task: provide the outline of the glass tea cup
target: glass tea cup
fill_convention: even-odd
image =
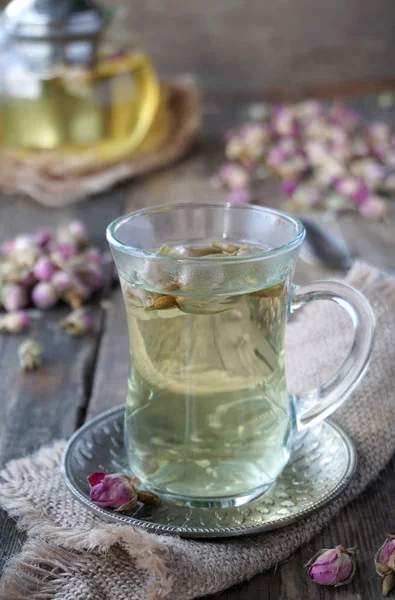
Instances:
[[[293,434],[324,419],[343,403],[359,382],[367,367],[374,338],[375,320],[368,302],[360,293],[342,282],[320,281],[301,286],[292,285],[294,268],[305,234],[302,223],[287,214],[257,206],[220,204],[175,204],[144,209],[119,218],[108,227],[107,234],[123,290],[129,334],[130,365],[125,418],[125,438],[130,468],[146,487],[161,497],[194,507],[223,507],[240,505],[257,497],[270,488],[287,463]],[[287,392],[284,363],[284,335],[289,313],[314,300],[332,300],[344,308],[351,318],[354,329],[354,340],[349,354],[336,374],[315,390],[293,396]]]

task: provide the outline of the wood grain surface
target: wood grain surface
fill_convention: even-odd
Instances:
[[[35,325],[32,336],[45,344],[48,361],[42,370],[30,375],[20,374],[15,352],[21,337],[0,336],[0,463],[24,455],[52,439],[69,436],[81,422],[112,406],[122,403],[125,395],[128,364],[126,327],[122,299],[118,287],[109,292],[112,303],[103,316],[96,308],[98,331],[93,338],[74,339],[54,330],[54,323],[65,310],[61,308],[50,312]],[[323,532],[286,562],[246,583],[216,596],[219,600],[335,600],[380,600],[379,583],[374,573],[372,558],[375,549],[387,532],[395,531],[395,512],[393,505],[395,490],[395,460],[374,484],[325,528]],[[208,179],[223,159],[221,139],[226,128],[238,119],[242,106],[213,100],[205,106],[205,127],[201,142],[192,154],[172,169],[163,171],[66,211],[50,211],[25,200],[2,197],[0,208],[0,242],[20,231],[30,231],[45,224],[51,227],[73,216],[80,215],[89,225],[98,244],[105,248],[104,231],[106,225],[122,211],[127,212],[143,206],[176,201],[194,201],[217,197],[210,189]],[[356,255],[395,271],[395,227],[391,224],[371,224],[355,216],[346,216],[327,223],[320,213],[315,217],[349,242]],[[311,585],[306,578],[302,565],[321,547],[331,547],[339,543],[358,546],[359,575],[350,586],[336,590]],[[19,548],[24,538],[16,531],[14,522],[3,513],[0,517],[0,564]],[[395,124],[395,111],[380,112],[375,96],[357,98],[353,103],[368,116],[380,116]],[[261,204],[286,208],[279,194],[277,181],[269,181],[263,185],[258,200]],[[318,265],[310,265],[300,262],[297,269],[296,280],[300,282],[334,275]]]

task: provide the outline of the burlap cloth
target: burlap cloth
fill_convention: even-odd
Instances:
[[[214,541],[195,541],[151,534],[128,527],[103,523],[81,506],[66,489],[58,468],[64,441],[42,449],[34,456],[10,462],[1,474],[0,503],[12,516],[19,517],[18,526],[28,532],[28,539],[19,555],[11,560],[6,570],[2,600],[149,600],[158,599],[185,600],[216,592],[247,579],[285,559],[301,545],[309,540],[346,504],[360,493],[379,473],[390,459],[395,447],[395,281],[364,264],[356,264],[346,280],[362,291],[371,301],[377,320],[377,336],[371,364],[367,374],[353,396],[336,414],[335,418],[354,440],[359,458],[357,473],[346,491],[329,506],[286,528],[259,535]],[[288,328],[288,373],[291,388],[308,389],[315,383],[331,374],[347,352],[350,341],[348,321],[339,308],[327,303],[314,303]]]
[[[22,193],[47,206],[58,207],[80,201],[91,195],[105,191],[115,184],[153,171],[171,164],[187,152],[199,133],[201,124],[201,111],[199,97],[196,86],[190,78],[184,77],[173,81],[165,82],[161,85],[161,105],[147,138],[135,152],[111,162],[104,162],[96,151],[86,151],[65,156],[55,151],[43,151],[32,154],[24,154],[4,149],[0,151],[0,189],[8,193]]]

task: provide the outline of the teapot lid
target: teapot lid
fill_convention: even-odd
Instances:
[[[107,24],[109,15],[108,11],[94,0],[12,0],[4,9],[2,17],[3,25],[8,33],[17,37],[34,39],[63,38],[80,38],[93,37],[99,35]]]

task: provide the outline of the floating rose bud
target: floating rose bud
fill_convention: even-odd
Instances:
[[[55,266],[49,259],[45,257],[38,258],[38,260],[33,269],[33,273],[37,280],[42,281],[49,281],[56,270]]]
[[[44,351],[42,346],[33,340],[31,339],[27,339],[18,347],[18,355],[21,367],[25,370],[30,371],[34,370],[40,367],[42,363]]]
[[[0,332],[7,333],[20,333],[27,327],[31,324],[31,320],[29,314],[25,311],[17,311],[15,312],[11,312],[0,316]]]
[[[226,201],[230,203],[237,204],[247,203],[252,201],[252,196],[250,192],[246,189],[232,189],[226,196]]]
[[[91,332],[94,328],[94,321],[92,316],[85,311],[80,309],[77,309],[70,313],[67,317],[58,322],[58,327],[64,329],[68,333],[72,335],[85,335]]]
[[[90,489],[90,500],[102,508],[112,508],[118,511],[122,511],[129,510],[135,507],[137,503],[137,491],[135,485],[134,479],[125,474],[118,474],[106,475],[105,473],[97,472],[91,474],[88,478]]]
[[[380,198],[372,195],[365,200],[359,207],[359,211],[361,215],[369,219],[374,220],[380,220],[384,218],[388,211],[388,206],[386,202]]]
[[[27,306],[28,302],[28,295],[25,288],[20,285],[16,284],[5,284],[1,289],[1,301],[6,311],[11,312],[16,311]]]
[[[342,546],[337,546],[336,548],[330,549],[323,549],[316,554],[307,564],[309,577],[314,582],[321,585],[332,585],[336,587],[348,584],[352,579],[355,573],[355,562],[353,556],[355,552],[355,548],[346,548]]]
[[[44,309],[48,309],[53,307],[57,302],[59,297],[57,291],[52,283],[46,282],[39,282],[33,289],[31,295],[32,295],[32,299],[37,308]]]
[[[45,248],[52,239],[52,236],[50,232],[46,230],[39,230],[35,235],[35,240],[41,248]]]

